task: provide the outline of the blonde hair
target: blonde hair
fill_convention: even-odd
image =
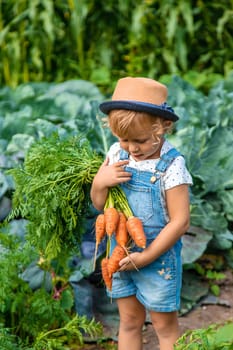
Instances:
[[[109,114],[107,119],[106,119],[108,127],[109,127],[114,135],[123,138],[128,137],[132,135],[133,137],[134,130],[133,132],[134,126],[139,127],[146,130],[146,129],[151,130],[152,136],[157,140],[166,133],[171,133],[173,126],[173,122],[169,120],[169,121],[157,116],[152,115],[144,112],[139,112],[128,110],[112,110]]]

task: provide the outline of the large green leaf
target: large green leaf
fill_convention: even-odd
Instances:
[[[182,258],[183,264],[189,264],[195,261],[202,256],[205,251],[210,240],[212,239],[213,235],[212,233],[199,227],[190,226],[189,230],[188,231],[182,238],[183,247],[182,252]]]
[[[221,213],[215,210],[209,201],[203,200],[198,200],[198,198],[193,198],[192,196],[191,201],[191,222],[192,226],[200,227],[210,232],[215,233],[225,232],[226,228],[227,230],[228,223],[225,217],[223,212]]]
[[[34,137],[25,133],[23,134],[17,133],[15,134],[14,134],[11,140],[8,144],[6,151],[9,154],[17,154],[17,153],[21,155],[22,159],[24,159],[25,155],[25,151],[26,151],[31,147],[35,140]]]
[[[232,211],[233,205],[233,189],[231,189],[222,191],[221,190],[217,192],[217,197],[221,202],[223,206],[223,210],[228,220],[233,222],[233,209]]]
[[[232,151],[233,147],[233,143],[232,130],[229,128],[220,126],[215,128],[201,130],[197,128],[191,127],[180,130],[173,136],[169,138],[183,153],[187,162],[187,166],[194,178],[199,179],[194,185],[198,184],[198,190],[201,191],[202,197],[205,193],[212,192],[216,192],[233,187],[233,179],[232,175],[233,171],[233,155]]]
[[[228,230],[224,230],[226,231],[214,233],[215,234],[212,241],[210,243],[210,247],[215,249],[216,250],[230,250],[233,246],[233,233],[232,233]]]
[[[228,188],[233,187],[233,151],[232,153],[233,145],[233,137],[232,130],[229,128],[217,127],[210,133],[208,141],[205,148],[200,156],[201,161],[200,166],[198,173],[198,177],[203,181],[204,192],[216,192],[220,190]]]

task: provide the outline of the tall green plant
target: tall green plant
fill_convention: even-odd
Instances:
[[[16,86],[21,82],[26,82],[30,80],[44,80],[44,70],[51,74],[51,64],[52,54],[54,51],[54,42],[58,31],[55,20],[56,18],[54,11],[53,1],[38,0],[32,1],[24,0],[20,0],[16,2],[3,1],[1,4],[1,29],[0,38],[1,56],[3,79],[7,85]]]
[[[213,1],[171,0],[136,0],[118,1],[108,0],[103,3],[96,0],[56,0],[17,0],[2,0],[0,4],[0,84],[15,86],[23,82],[34,81],[57,81],[67,80],[75,77],[91,81],[104,88],[106,93],[111,93],[114,82],[122,75],[142,75],[157,77],[169,73],[175,73],[184,76],[197,86],[208,87],[222,75],[227,75],[233,68],[232,20],[233,6],[232,0]]]

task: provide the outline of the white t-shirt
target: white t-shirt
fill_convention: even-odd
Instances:
[[[167,190],[181,184],[186,184],[193,185],[192,178],[185,165],[185,161],[182,156],[178,156],[172,163],[168,168],[163,177],[164,190]],[[129,162],[128,166],[140,170],[150,171],[154,174],[156,164],[159,162],[160,158],[156,159],[151,159],[140,161],[135,161],[130,155]],[[109,164],[112,164],[120,160],[120,143],[116,142],[111,146],[107,155],[109,158]],[[162,147],[161,151],[161,155],[168,152],[171,148],[175,148],[166,140],[165,140]]]

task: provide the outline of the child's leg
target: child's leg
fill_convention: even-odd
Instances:
[[[131,349],[136,350],[142,350],[142,328],[144,324],[146,315],[144,307],[136,298],[135,296],[131,296],[126,298],[121,298],[117,300],[120,318],[120,322],[118,340],[118,350],[127,350]]]
[[[151,320],[154,328],[158,337],[160,346],[160,350],[173,350],[174,348],[173,346],[177,339],[179,338],[180,334],[178,321],[177,312],[169,312],[165,313],[157,312],[150,312]]]

